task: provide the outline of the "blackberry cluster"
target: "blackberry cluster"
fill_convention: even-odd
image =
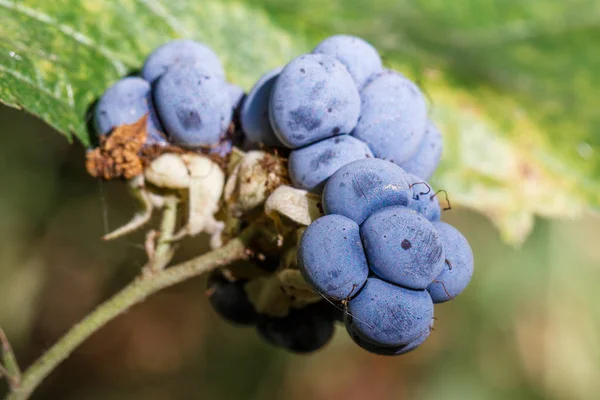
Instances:
[[[353,161],[375,157],[391,161],[423,179],[430,179],[440,159],[442,150],[442,138],[434,125],[427,118],[427,108],[424,96],[416,85],[398,72],[383,68],[381,58],[373,46],[361,39],[353,36],[337,35],[324,40],[309,54],[299,56],[284,67],[270,71],[261,78],[250,92],[242,107],[241,114],[242,127],[249,140],[270,147],[286,147],[290,149],[289,164],[290,177],[295,187],[318,193],[322,192],[325,182],[337,169]]]
[[[239,105],[244,95],[244,90],[226,81],[223,66],[214,52],[206,46],[191,40],[174,40],[158,48],[149,55],[144,64],[139,77],[133,76],[123,78],[107,90],[99,100],[94,112],[94,126],[99,135],[107,135],[120,125],[133,124],[147,114],[147,143],[161,145],[170,144],[188,149],[204,149],[223,155],[231,151],[231,141],[228,134],[234,111]]]
[[[429,185],[390,161],[375,159],[365,159],[350,163],[336,171],[327,181],[323,194],[323,204],[326,214],[309,225],[301,239],[298,252],[298,261],[301,273],[314,290],[345,311],[344,323],[349,334],[358,345],[374,353],[388,355],[403,354],[418,347],[429,336],[433,323],[433,304],[447,301],[459,295],[467,286],[473,273],[473,256],[468,242],[455,228],[440,220],[440,207],[435,194],[431,194]]]
[[[326,38],[313,51],[263,75],[247,95],[238,87],[226,81],[223,67],[214,52],[202,44],[187,40],[172,41],[156,49],[147,59],[139,77],[126,77],[105,92],[95,110],[95,123],[99,135],[106,135],[119,125],[134,123],[147,114],[148,144],[169,144],[192,150],[201,149],[224,155],[232,150],[230,127],[234,114],[238,116],[244,149],[278,149],[278,153],[288,154],[288,172],[293,186],[321,196],[324,215],[307,226],[298,244],[297,264],[304,281],[323,299],[287,309],[287,313],[276,317],[258,312],[248,293],[248,280],[235,278],[221,269],[212,273],[208,281],[208,296],[213,307],[225,320],[242,325],[255,325],[260,335],[272,344],[297,352],[311,352],[325,345],[333,334],[335,320],[343,322],[354,341],[367,351],[387,355],[403,354],[416,348],[429,336],[433,322],[433,304],[451,300],[465,289],[473,274],[473,256],[467,240],[454,227],[440,221],[441,211],[438,195],[427,182],[436,169],[442,154],[442,135],[428,117],[427,105],[421,90],[399,72],[385,68],[376,49],[361,38],[343,35]]]

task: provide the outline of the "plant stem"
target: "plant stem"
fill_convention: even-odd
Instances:
[[[177,210],[179,199],[175,196],[169,196],[165,198],[165,202],[160,231],[160,235],[157,241],[155,250],[151,257],[149,264],[151,271],[158,271],[164,269],[172,259],[172,250],[171,241],[176,228],[177,218]]]
[[[21,372],[15,357],[12,347],[5,334],[3,330],[0,327],[0,342],[2,347],[0,351],[2,355],[2,360],[4,364],[5,371],[2,372],[12,388],[16,387],[20,384],[21,376]]]
[[[151,275],[142,275],[96,309],[77,324],[32,365],[23,374],[20,386],[7,396],[5,400],[23,400],[28,398],[36,387],[64,360],[85,340],[109,322],[132,306],[140,302],[153,293],[237,260],[245,258],[247,251],[247,244],[254,233],[249,229],[220,248],[188,261],[163,270],[153,272]]]

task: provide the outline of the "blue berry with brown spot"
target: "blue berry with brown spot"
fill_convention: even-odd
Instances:
[[[232,118],[232,108],[226,82],[221,79],[205,74],[190,64],[179,64],[171,67],[156,84],[154,90],[154,98],[158,114],[172,142],[177,145],[188,148],[209,147],[218,144],[228,128]]]
[[[295,187],[317,193],[321,193],[327,179],[340,168],[349,163],[358,160],[373,157],[372,153],[368,146],[363,142],[349,135],[342,135],[320,141],[303,148],[294,150],[290,153],[288,165],[291,181]]]
[[[380,210],[372,214],[361,226],[360,232],[365,252],[371,271],[379,277],[395,284],[412,289],[426,289],[441,272],[444,266],[444,247],[437,231],[431,223],[423,216],[415,211],[403,206],[392,206]]]
[[[285,66],[279,76],[271,94],[269,115],[273,129],[281,142],[286,146],[293,149],[305,146],[323,139],[333,136],[350,133],[356,125],[360,112],[360,97],[355,83],[345,66],[335,58],[324,54],[306,54],[295,59]]]
[[[328,180],[325,186],[322,197],[325,214],[338,214],[343,215],[353,220],[359,225],[374,212],[382,208],[394,205],[408,206],[413,193],[409,187],[408,176],[400,167],[388,161],[372,158],[367,158],[362,160],[354,161],[337,170]]]

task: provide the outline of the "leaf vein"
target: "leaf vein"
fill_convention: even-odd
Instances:
[[[127,72],[127,68],[124,63],[119,60],[113,52],[101,45],[82,33],[67,25],[58,22],[51,16],[34,9],[25,6],[21,4],[17,4],[8,0],[0,0],[0,6],[20,13],[57,29],[67,36],[99,53],[110,61],[119,75],[125,75]]]
[[[159,0],[136,0],[145,6],[152,13],[166,22],[167,24],[174,32],[183,37],[190,37],[189,32],[185,29],[180,28],[182,25],[180,21],[165,8]]]
[[[17,79],[21,81],[52,98],[53,99],[71,108],[75,105],[71,106],[70,101],[66,101],[62,98],[58,96],[46,88],[39,85],[35,82],[26,76],[15,70],[8,68],[0,63],[0,70],[6,73],[11,75]]]

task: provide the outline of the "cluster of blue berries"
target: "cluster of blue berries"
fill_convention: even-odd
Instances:
[[[147,143],[162,145],[170,144],[189,149],[207,149],[221,154],[228,153],[231,148],[231,142],[228,134],[234,111],[243,99],[244,92],[241,88],[226,81],[223,66],[214,52],[203,44],[190,40],[174,40],[158,48],[149,55],[144,64],[139,77],[135,76],[125,77],[104,92],[94,110],[94,125],[99,136],[108,134],[120,125],[133,124],[147,114]]]
[[[322,192],[325,182],[336,170],[352,161],[375,157],[391,161],[423,179],[429,179],[440,160],[442,149],[442,138],[436,128],[427,118],[427,106],[424,96],[416,85],[398,72],[383,67],[381,59],[375,48],[360,38],[344,35],[335,35],[323,41],[309,54],[301,55],[282,68],[278,68],[265,74],[250,91],[241,108],[241,126],[248,140],[270,147],[285,147],[291,149],[288,166],[291,180],[295,187],[318,193]]]
[[[422,179],[407,173],[400,166],[385,160],[371,158],[352,162],[339,169],[327,180],[322,198],[325,215],[308,226],[301,239],[298,254],[298,261],[301,273],[309,284],[324,297],[345,310],[344,322],[349,333],[358,345],[372,352],[388,355],[403,354],[416,348],[429,336],[433,322],[433,304],[451,300],[465,290],[473,272],[473,256],[468,242],[460,232],[448,224],[440,221],[440,206],[436,195]]]
[[[325,39],[311,53],[299,56],[283,67],[275,69],[262,76],[247,95],[238,87],[226,81],[223,67],[214,52],[204,45],[190,40],[171,41],[152,52],[141,69],[141,77],[125,77],[106,91],[95,108],[95,127],[101,137],[122,124],[132,124],[147,115],[148,144],[177,146],[191,150],[205,150],[225,156],[232,148],[231,133],[237,130],[243,132],[242,147],[273,149],[287,155],[289,175],[293,186],[321,195],[324,214],[306,228],[298,245],[297,263],[304,280],[324,299],[301,308],[290,307],[287,315],[277,317],[260,313],[248,296],[248,280],[236,278],[221,270],[213,272],[208,279],[209,300],[215,310],[225,319],[236,324],[253,325],[268,342],[295,352],[311,352],[325,345],[333,335],[335,321],[343,322],[349,334],[359,346],[374,353],[388,355],[402,354],[417,348],[429,336],[433,322],[433,304],[452,300],[467,287],[473,272],[473,254],[465,237],[449,224],[440,221],[441,211],[438,195],[427,182],[437,168],[443,147],[441,134],[428,118],[425,97],[416,85],[398,72],[384,68],[376,48],[358,37],[337,35]],[[280,260],[271,260],[267,274],[275,272]]]
[[[241,124],[248,140],[272,147],[291,148],[288,165],[291,181],[295,187],[321,194],[325,216],[318,219],[307,228],[301,239],[298,252],[298,262],[301,273],[314,290],[342,311],[343,320],[350,335],[361,347],[379,354],[403,354],[418,347],[429,336],[433,322],[433,304],[450,300],[462,292],[470,281],[473,270],[473,256],[468,242],[456,229],[440,220],[441,212],[437,194],[427,182],[437,167],[442,153],[442,137],[433,123],[428,120],[425,98],[417,86],[398,72],[384,68],[376,50],[361,38],[339,35],[325,39],[309,54],[299,56],[284,67],[271,71],[262,77],[250,92],[241,108]]]

